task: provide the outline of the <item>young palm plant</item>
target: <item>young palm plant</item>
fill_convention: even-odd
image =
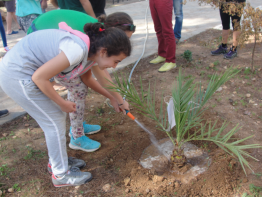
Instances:
[[[182,167],[186,160],[183,154],[182,145],[186,142],[197,140],[214,142],[218,146],[231,155],[237,157],[245,173],[246,173],[245,166],[252,170],[246,158],[248,157],[257,160],[249,154],[245,149],[258,148],[262,147],[258,144],[244,145],[242,143],[253,136],[242,139],[233,139],[233,135],[240,129],[238,125],[229,131],[225,132],[228,125],[225,121],[220,128],[217,128],[217,122],[213,123],[203,123],[201,116],[206,109],[203,107],[220,86],[237,74],[238,72],[232,68],[231,68],[219,76],[215,75],[212,76],[207,87],[206,91],[202,90],[202,84],[201,82],[194,84],[194,79],[189,79],[184,82],[184,78],[180,69],[176,82],[173,87],[171,101],[174,105],[174,113],[176,125],[175,128],[175,136],[173,136],[173,132],[169,131],[169,124],[167,118],[167,113],[164,109],[164,98],[162,97],[158,114],[156,109],[155,86],[152,89],[149,82],[148,90],[144,90],[141,78],[140,81],[140,94],[135,88],[133,84],[128,81],[124,76],[122,80],[115,74],[116,85],[109,87],[109,89],[116,91],[125,96],[132,105],[142,114],[154,120],[158,126],[157,128],[165,132],[176,147],[171,158],[175,165]]]

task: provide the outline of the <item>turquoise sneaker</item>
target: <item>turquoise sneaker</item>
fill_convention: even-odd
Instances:
[[[83,122],[84,133],[87,134],[93,134],[97,133],[101,130],[101,126],[97,125],[92,125],[86,124],[85,125],[86,121]],[[71,128],[70,126],[70,130],[69,134],[70,138],[72,135]]]
[[[101,146],[101,144],[99,142],[92,140],[85,136],[81,136],[83,137],[80,137],[76,139],[75,139],[72,137],[71,137],[69,145],[70,148],[76,150],[81,150],[87,152],[93,152],[100,148]]]

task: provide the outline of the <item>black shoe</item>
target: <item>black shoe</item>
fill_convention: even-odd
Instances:
[[[227,52],[227,47],[222,47],[222,44],[218,46],[220,47],[216,50],[215,51],[211,51],[211,55],[215,55],[226,54]]]
[[[0,118],[7,116],[9,113],[9,111],[7,110],[1,110],[0,113]]]
[[[230,51],[226,54],[224,56],[225,59],[232,59],[237,56],[237,49],[234,50],[234,52],[232,48],[230,48]]]

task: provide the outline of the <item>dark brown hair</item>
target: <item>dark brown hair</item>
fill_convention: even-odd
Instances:
[[[98,21],[101,23],[104,23],[105,27],[105,28],[114,27],[118,28],[124,31],[130,31],[130,27],[128,26],[124,26],[124,24],[127,24],[134,25],[133,22],[132,18],[126,13],[124,12],[116,12],[107,16],[103,15],[98,17]]]
[[[113,55],[119,55],[123,52],[126,56],[130,56],[131,52],[131,45],[130,41],[125,32],[119,29],[113,27],[107,28],[106,27],[106,30],[104,25],[100,23],[86,23],[84,27],[84,32],[89,36],[90,40],[89,57],[96,54],[99,49],[103,47],[107,49],[107,56],[109,57]]]

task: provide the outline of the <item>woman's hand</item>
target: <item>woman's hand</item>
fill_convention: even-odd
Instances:
[[[75,103],[70,101],[65,101],[64,99],[64,101],[60,106],[61,110],[68,113],[76,111],[76,104]]]
[[[125,100],[124,99],[123,104],[119,104],[119,108],[122,110],[125,115],[126,115],[126,111],[124,110],[126,110],[130,111],[129,107],[129,103]]]

